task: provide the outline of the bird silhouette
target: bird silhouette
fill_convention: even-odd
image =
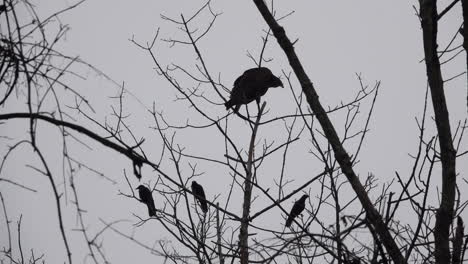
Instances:
[[[152,216],[156,216],[156,210],[154,201],[152,195],[151,191],[146,187],[142,185],[140,185],[135,189],[138,189],[139,193],[140,200],[141,202],[146,204],[148,208],[148,212],[150,217]]]
[[[203,187],[195,181],[192,181],[191,188],[193,194],[198,201],[203,212],[206,213],[208,212],[208,205],[206,201],[206,198]]]
[[[302,212],[305,208],[305,200],[310,196],[306,195],[303,195],[300,199],[295,202],[287,219],[286,222],[285,226],[288,227],[290,227],[294,218],[295,218],[302,213]]]
[[[241,105],[249,103],[256,99],[258,105],[260,101],[260,97],[264,95],[270,87],[283,87],[283,84],[280,79],[275,76],[268,68],[264,67],[260,67],[258,68],[254,68],[247,70],[240,76],[235,80],[233,89],[231,90],[230,100],[225,103],[226,109],[234,107],[234,111],[237,113]]]

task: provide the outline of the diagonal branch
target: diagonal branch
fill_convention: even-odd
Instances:
[[[462,33],[464,39],[463,44],[463,48],[465,49],[466,57],[466,65],[468,68],[468,21],[468,2],[464,0],[462,1],[463,26],[461,34]],[[468,110],[468,84],[467,87],[467,99],[466,97],[467,103],[467,112]],[[468,75],[467,73],[467,77],[468,79]]]
[[[126,156],[130,159],[141,163],[143,158],[137,153],[133,149],[120,146],[120,145],[113,142],[89,130],[82,126],[78,125],[65,121],[60,120],[44,115],[37,113],[11,113],[7,114],[0,114],[0,120],[17,119],[25,118],[36,119],[42,120],[61,127],[66,127],[74,130],[91,138],[108,147],[113,149],[122,154]]]
[[[368,219],[381,239],[391,257],[395,263],[406,263],[396,243],[381,216],[369,198],[362,184],[353,169],[351,159],[343,147],[337,134],[325,111],[320,103],[318,96],[313,85],[305,71],[295,51],[292,43],[286,35],[284,28],[280,26],[269,11],[263,0],[253,0],[261,14],[271,29],[279,44],[285,53],[293,70],[299,81],[308,103],[315,114],[320,123],[325,135],[333,149],[336,159],[360,201],[367,214]]]

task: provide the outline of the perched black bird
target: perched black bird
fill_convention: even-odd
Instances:
[[[208,212],[208,205],[206,201],[206,198],[203,187],[195,181],[192,181],[191,189],[193,194],[195,195],[195,197],[198,201],[203,212],[206,213]]]
[[[275,76],[269,69],[264,67],[254,68],[247,70],[240,76],[235,80],[233,89],[231,90],[230,100],[225,103],[226,109],[228,109],[234,106],[234,111],[237,112],[242,104],[247,104],[255,100],[259,103],[260,101],[260,97],[264,95],[270,87],[283,87],[283,84],[280,79]]]
[[[138,189],[139,193],[140,200],[147,205],[148,209],[149,216],[156,216],[156,210],[154,201],[152,195],[151,191],[146,187],[142,185],[140,185],[135,189]]]
[[[303,195],[301,198],[294,203],[293,208],[292,208],[285,225],[286,227],[290,227],[292,222],[294,219],[296,217],[302,213],[302,212],[305,208],[305,200],[310,196],[306,195]]]

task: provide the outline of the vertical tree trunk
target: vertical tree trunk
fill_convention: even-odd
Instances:
[[[462,0],[461,2],[462,6],[463,18],[463,29],[462,34],[464,38],[463,47],[465,49],[466,57],[466,61],[467,71],[468,69],[468,1],[466,0]],[[467,96],[466,100],[467,106],[467,112],[468,110],[468,73],[467,76]]]
[[[216,222],[217,240],[217,245],[219,261],[220,264],[224,264],[224,257],[223,257],[221,244],[222,242],[221,237],[222,230],[221,232],[222,227],[220,223],[219,210],[219,203],[217,203],[216,214]]]
[[[437,0],[420,0],[420,9],[421,23],[423,31],[423,41],[427,75],[430,88],[439,140],[441,161],[442,165],[442,196],[441,203],[436,215],[436,222],[434,230],[435,244],[435,257],[436,263],[450,263],[449,232],[453,217],[453,212],[456,182],[456,154],[453,145],[450,126],[449,117],[444,91],[442,78],[440,64],[437,52],[437,33],[438,29],[437,18]]]
[[[263,0],[253,0],[261,14],[271,29],[279,44],[285,53],[294,72],[299,81],[308,103],[315,114],[319,122],[328,141],[332,147],[334,152],[335,158],[340,165],[342,171],[351,185],[367,214],[367,218],[374,227],[381,240],[389,254],[395,263],[407,263],[402,255],[387,226],[369,198],[362,184],[353,169],[351,159],[343,147],[339,138],[334,128],[325,111],[321,105],[318,96],[313,85],[305,72],[292,44],[286,35],[284,30],[276,21],[268,9]]]
[[[252,187],[252,178],[253,174],[252,172],[255,143],[256,136],[261,116],[265,107],[266,103],[264,102],[261,107],[258,113],[250,141],[246,175],[244,186],[243,212],[241,221],[241,225],[239,235],[239,241],[240,263],[243,264],[248,264],[249,262],[248,228],[249,226],[249,217],[251,205]]]
[[[453,243],[452,264],[458,264],[462,263],[463,256],[461,255],[462,251],[463,243],[464,231],[464,227],[462,218],[458,215],[457,224],[457,225],[453,242]]]

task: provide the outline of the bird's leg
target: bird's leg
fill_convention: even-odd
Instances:
[[[257,107],[258,109],[258,113],[260,113],[260,98],[256,98]]]

